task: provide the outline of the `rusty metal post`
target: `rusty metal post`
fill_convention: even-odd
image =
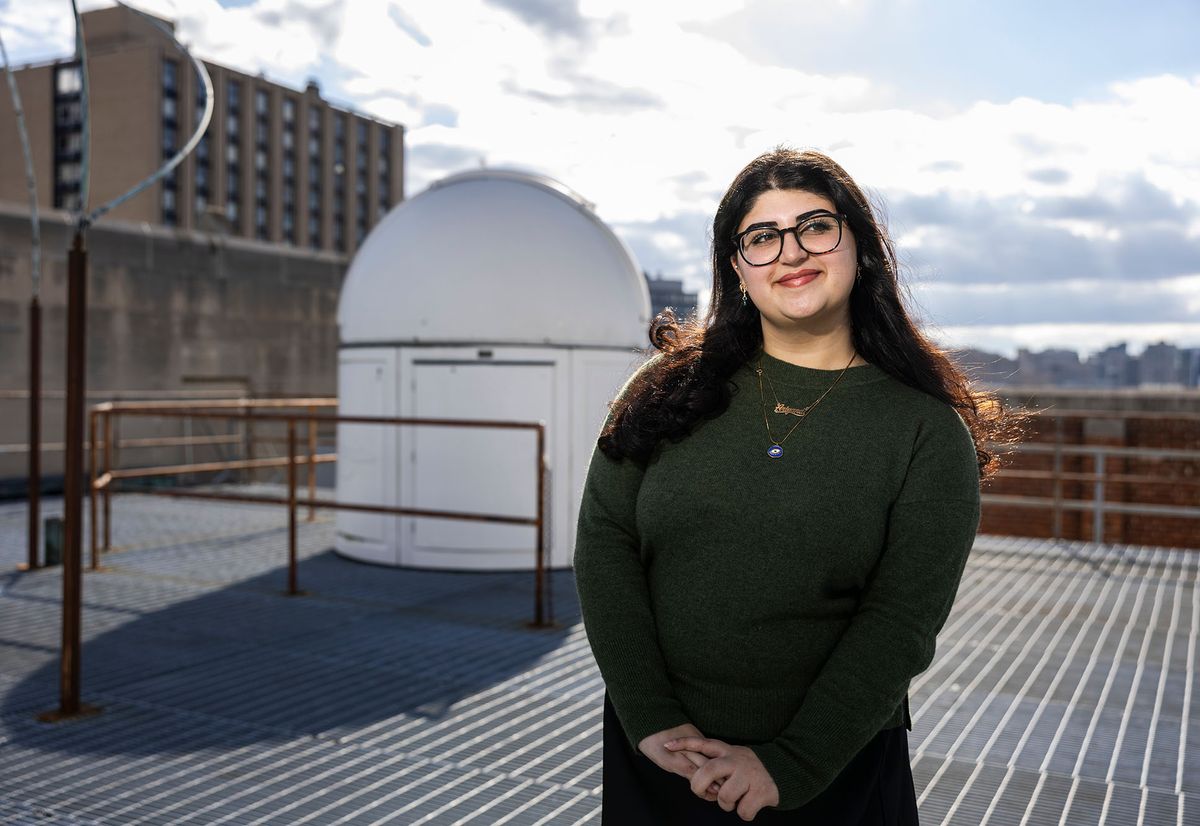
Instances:
[[[91,570],[99,570],[98,528],[98,510],[96,484],[98,476],[97,421],[100,411],[92,410],[89,414],[89,443],[88,448],[90,475],[90,483],[88,489],[88,497],[90,512],[90,538]]]
[[[535,598],[535,612],[534,627],[542,627],[546,625],[543,609],[544,552],[545,548],[544,528],[546,519],[545,508],[545,476],[544,472],[545,456],[545,426],[541,423],[537,430],[537,504]]]
[[[288,491],[288,534],[289,552],[288,595],[295,595],[299,593],[297,581],[296,520],[296,483],[297,479],[296,456],[296,423],[294,417],[289,417],[287,421],[288,429],[288,456],[289,460],[287,465]]]
[[[87,263],[82,231],[77,229],[68,258],[68,291],[67,394],[65,416],[63,587],[62,620],[62,645],[60,666],[60,716],[72,716],[80,713],[81,607],[82,596],[81,553],[81,495],[82,491],[84,414],[86,382],[86,285]]]
[[[27,459],[28,475],[28,547],[26,567],[30,570],[39,568],[40,522],[40,458],[41,440],[40,433],[41,411],[41,312],[38,298],[35,294],[31,299],[29,317],[30,336],[29,349],[29,366],[30,388],[28,417],[29,447]]]
[[[315,521],[315,460],[317,445],[316,420],[311,416],[316,414],[316,407],[308,406],[308,410],[311,415],[307,420],[308,450],[307,476],[308,494],[309,503],[307,521]]]
[[[251,460],[255,459],[255,449],[254,440],[255,436],[254,419],[254,408],[250,407],[246,409],[245,424],[245,434],[244,455],[246,459]],[[247,482],[252,485],[256,480],[256,475],[253,467],[247,468]]]
[[[111,472],[114,464],[113,454],[114,415],[111,411],[105,413],[104,420],[104,467],[105,473]],[[103,550],[106,554],[111,551],[112,546],[111,529],[111,495],[116,482],[112,480],[104,487],[103,494],[104,516],[104,535]]]
[[[1053,491],[1052,526],[1052,536],[1057,541],[1063,538],[1062,512],[1063,490],[1063,448],[1064,428],[1063,417],[1055,414],[1055,438],[1053,460],[1053,476],[1054,480]]]

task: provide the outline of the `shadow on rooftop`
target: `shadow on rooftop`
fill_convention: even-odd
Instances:
[[[169,549],[112,555],[107,571],[86,574],[84,588],[83,702],[103,707],[104,714],[55,725],[76,734],[54,739],[56,747],[76,752],[135,755],[193,751],[203,747],[235,748],[247,744],[306,735],[350,741],[386,740],[392,732],[433,728],[451,715],[451,706],[471,696],[471,705],[503,707],[506,692],[549,688],[533,666],[562,647],[579,615],[571,571],[551,572],[556,628],[532,630],[534,574],[419,571],[375,566],[348,560],[328,550],[301,560],[298,578],[308,596],[285,597],[286,568],[273,569],[224,586],[199,589],[195,582],[153,572]],[[11,625],[0,641],[5,673],[24,675],[4,691],[0,712],[26,718],[58,706],[58,651],[12,639],[24,622],[52,622],[57,633],[61,578],[40,576],[13,582],[4,596]],[[50,724],[11,726],[11,738],[47,741]]]

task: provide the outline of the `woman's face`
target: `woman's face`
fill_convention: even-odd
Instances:
[[[781,254],[774,262],[758,266],[752,265],[735,250],[733,264],[747,288],[749,299],[759,309],[764,327],[773,326],[781,336],[802,329],[812,333],[826,333],[842,324],[849,326],[849,296],[854,284],[857,264],[855,239],[843,220],[840,242],[836,248],[822,254],[813,254],[800,247],[794,232],[784,232]],[[801,190],[771,189],[759,194],[739,223],[736,233],[758,225],[787,229],[801,224],[808,226],[814,212],[820,210],[837,213],[836,205],[824,196]],[[831,229],[836,239],[836,226],[829,217],[825,225],[811,230],[814,240]],[[823,242],[810,242],[806,233],[805,245],[815,249]]]

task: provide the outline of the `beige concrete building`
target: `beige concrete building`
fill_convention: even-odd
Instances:
[[[302,92],[206,61],[213,85],[214,113],[200,145],[170,175],[109,213],[113,218],[204,231],[224,231],[237,236],[345,254],[353,253],[368,231],[403,195],[404,164],[403,127],[339,108],[322,99],[315,83]],[[188,60],[157,27],[129,8],[117,6],[83,14],[89,71],[91,152],[89,205],[94,207],[117,196],[147,176],[189,139],[203,111],[203,90]],[[81,189],[82,110],[80,69],[71,58],[15,71],[34,157],[39,204],[67,210],[78,208]],[[9,95],[0,95],[0,202],[28,203],[22,155]]]

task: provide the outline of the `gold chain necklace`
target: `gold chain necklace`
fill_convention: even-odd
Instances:
[[[812,409],[816,407],[842,378],[857,354],[855,352],[851,359],[832,384],[821,395],[817,400],[803,408],[797,408],[784,405],[779,399],[773,384],[767,375],[767,380],[771,387],[776,404],[774,409],[776,413],[794,415],[798,417],[798,421],[789,429],[782,439],[776,441],[771,431],[767,417],[766,408],[767,404],[763,390],[762,381],[764,374],[761,357],[758,364],[753,368],[758,377],[758,383],[760,394],[761,407],[763,414],[765,427],[771,444],[767,451],[767,455],[773,459],[781,458],[783,454],[782,444],[797,428]]]

